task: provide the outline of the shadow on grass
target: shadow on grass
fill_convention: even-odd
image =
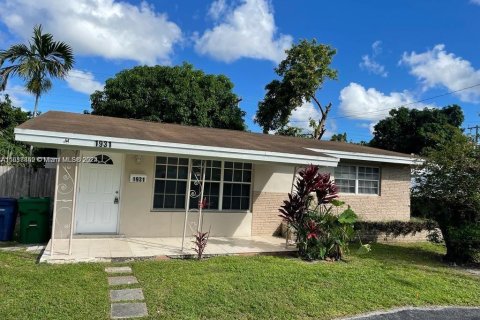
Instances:
[[[355,254],[355,253],[360,244],[352,244],[351,251],[354,256],[361,259],[367,259],[379,261],[402,263],[411,263],[431,266],[448,265],[443,259],[444,255],[444,251],[443,246],[426,243],[404,244],[384,244],[376,243],[371,245],[372,250],[367,254],[361,255]]]

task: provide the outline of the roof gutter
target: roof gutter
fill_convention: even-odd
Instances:
[[[148,153],[159,154],[169,154],[216,158],[243,160],[264,162],[305,165],[310,164],[322,166],[334,167],[338,166],[339,158],[328,156],[314,156],[285,153],[251,150],[186,144],[173,143],[134,139],[82,134],[57,132],[50,131],[15,128],[15,140],[39,146],[46,146],[61,149],[99,149],[103,150],[107,149],[112,151]],[[105,145],[106,147],[98,147]]]
[[[325,154],[334,157],[341,159],[353,160],[368,161],[375,162],[392,163],[399,164],[418,165],[422,164],[424,160],[420,158],[413,157],[409,157],[393,156],[376,154],[362,153],[330,150],[322,149],[308,148],[308,150]]]

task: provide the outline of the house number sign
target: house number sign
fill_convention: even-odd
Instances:
[[[147,178],[146,179],[146,175],[140,174],[130,174],[130,182],[133,183],[145,183]]]
[[[112,142],[110,141],[96,140],[95,142],[95,146],[101,148],[111,148],[112,146]]]

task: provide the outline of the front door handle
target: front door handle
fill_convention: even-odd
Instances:
[[[119,202],[119,197],[117,196],[115,196],[114,200],[114,204],[118,204]]]

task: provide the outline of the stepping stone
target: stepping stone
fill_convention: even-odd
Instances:
[[[111,305],[111,319],[131,318],[144,317],[148,315],[147,307],[145,303],[115,303]]]
[[[131,267],[127,266],[123,266],[125,267],[109,267],[105,268],[105,272],[112,274],[119,273],[132,273],[132,271]]]
[[[125,301],[144,300],[144,297],[142,289],[123,289],[119,290],[110,290],[110,298],[112,302],[123,301]]]
[[[21,251],[19,250],[23,249],[23,247],[2,247],[4,248],[0,248],[0,250],[5,251]]]
[[[45,249],[45,246],[41,245],[36,245],[38,246],[30,246],[26,248],[26,250],[27,252],[38,251]]]
[[[117,276],[115,277],[108,277],[108,283],[110,286],[115,285],[116,285],[135,284],[139,282],[135,276]]]

